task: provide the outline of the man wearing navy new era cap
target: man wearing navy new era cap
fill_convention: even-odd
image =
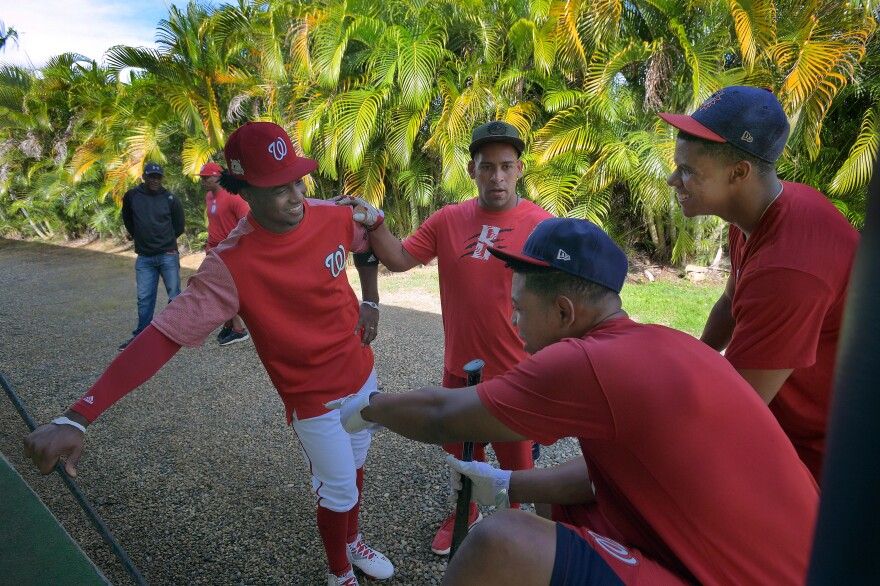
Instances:
[[[135,263],[136,273],[138,322],[131,338],[118,347],[122,351],[152,320],[157,300],[159,277],[163,280],[169,303],[180,293],[180,266],[177,239],[184,231],[185,220],[183,207],[176,196],[163,187],[164,171],[158,163],[148,162],[144,167],[141,185],[126,192],[123,197],[121,213],[125,227],[133,241],[137,258]]]
[[[776,176],[775,163],[783,153],[790,126],[781,104],[770,90],[746,86],[733,86],[719,90],[690,115],[660,113],[660,117],[679,130],[675,150],[675,169],[667,181],[675,190],[684,216],[715,215],[731,223],[728,237],[732,271],[725,291],[712,310],[700,339],[718,351],[725,350],[725,356],[770,407],[816,479],[820,479],[838,338],[851,269],[859,237],[856,231],[823,194],[805,185],[782,181]]]
[[[570,436],[578,439],[583,456],[553,468],[513,471],[498,470],[482,462],[462,462],[449,455],[453,489],[460,488],[462,474],[471,478],[473,501],[503,507],[509,501],[553,504],[553,521],[515,509],[499,511],[473,527],[448,566],[443,584],[660,585],[709,584],[801,584],[806,573],[818,498],[817,485],[768,409],[722,356],[693,337],[667,327],[635,323],[623,310],[619,294],[627,275],[627,257],[601,229],[587,221],[561,218],[541,221],[520,251],[494,249],[490,252],[512,268],[512,320],[530,356],[503,375],[464,389],[425,388],[411,392],[354,397],[339,405],[344,426],[352,433],[378,424],[417,441],[440,444],[452,441],[513,441],[531,437],[547,445]]]
[[[368,243],[365,227],[353,220],[353,209],[306,197],[305,176],[317,168],[317,162],[297,154],[285,129],[271,122],[249,122],[231,134],[224,151],[228,172],[220,172],[220,185],[247,201],[251,210],[220,245],[211,249],[184,291],[125,349],[87,393],[55,424],[42,426],[26,439],[26,451],[44,474],[50,471],[59,455],[69,455],[66,468],[73,473],[83,447],[83,429],[122,396],[152,376],[183,346],[198,347],[219,326],[239,313],[247,325],[254,347],[285,407],[287,422],[293,427],[309,471],[316,500],[316,522],[324,549],[315,551],[316,560],[328,562],[327,585],[357,586],[354,567],[375,579],[387,579],[395,572],[387,557],[368,546],[360,534],[358,515],[364,481],[364,465],[372,438],[369,431],[349,434],[342,428],[337,412],[327,410],[324,403],[355,393],[370,393],[378,387],[371,344],[379,321],[377,267],[359,268],[364,302],[359,302],[347,278],[346,263],[349,251],[366,252]],[[213,434],[236,421],[218,421],[218,429],[194,431]]]

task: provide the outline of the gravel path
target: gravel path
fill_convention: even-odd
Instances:
[[[292,431],[284,423],[283,407],[250,343],[221,348],[211,340],[201,349],[183,349],[153,379],[123,399],[90,427],[85,454],[79,465],[79,485],[150,584],[326,584],[326,565],[314,520],[314,499],[305,465]],[[63,411],[91,385],[115,355],[136,321],[133,259],[88,250],[0,239],[0,369],[37,422],[46,422]],[[376,435],[367,463],[361,527],[369,542],[395,562],[396,573],[388,585],[438,584],[445,568],[445,559],[431,554],[428,545],[447,511],[447,482],[442,449],[412,442],[386,431]],[[443,341],[437,298],[404,293],[384,294],[380,337],[374,344],[380,388],[389,393],[440,383]],[[0,450],[29,482],[77,542],[115,584],[132,582],[56,476],[41,478],[21,456],[21,441],[27,430],[9,401],[0,397]],[[570,458],[575,448],[569,440],[543,450],[539,466]]]

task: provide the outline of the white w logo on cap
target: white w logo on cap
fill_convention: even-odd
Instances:
[[[286,155],[288,151],[287,146],[283,139],[279,136],[274,142],[269,145],[268,149],[275,159],[279,161],[283,159]]]
[[[570,255],[560,248],[557,255],[557,260],[562,260],[566,261],[571,260],[571,259]]]

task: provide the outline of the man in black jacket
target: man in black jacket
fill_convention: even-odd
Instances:
[[[125,226],[134,241],[137,258],[135,265],[138,301],[138,323],[131,338],[119,346],[119,350],[123,349],[143,330],[149,325],[152,319],[156,303],[159,276],[161,276],[165,286],[169,302],[180,293],[180,265],[176,238],[183,233],[185,224],[183,207],[178,199],[161,185],[165,174],[157,163],[147,163],[144,168],[143,178],[144,183],[126,193],[123,198],[122,213]]]

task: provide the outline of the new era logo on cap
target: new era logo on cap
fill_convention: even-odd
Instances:
[[[297,156],[287,132],[281,127],[271,122],[249,122],[238,129],[229,137],[224,152],[228,167],[232,175],[256,187],[275,187],[296,181],[315,170],[318,165],[314,160]]]
[[[783,152],[790,130],[788,119],[780,103],[774,94],[766,89],[747,86],[730,86],[715,92],[691,115],[663,113],[657,114],[668,123],[689,135],[715,142],[728,142],[738,148],[766,162],[775,163]]]
[[[619,293],[627,276],[628,262],[625,254],[602,229],[588,221],[568,218],[550,218],[539,223],[527,239],[521,253],[510,252],[493,248],[488,249],[491,254],[505,261],[517,261],[537,266],[549,267],[593,282]]]

